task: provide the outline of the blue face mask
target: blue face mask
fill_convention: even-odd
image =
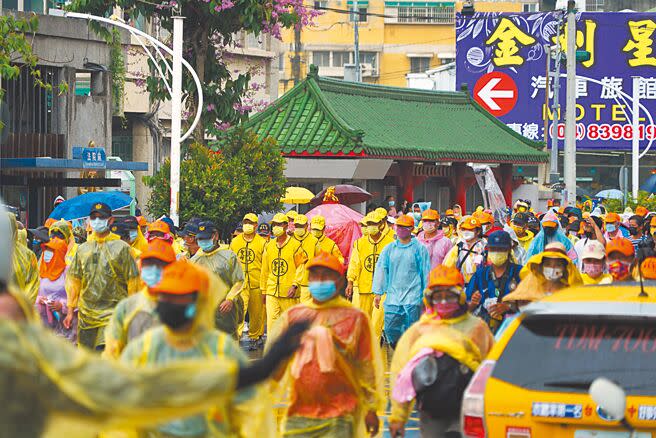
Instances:
[[[615,232],[617,228],[615,228],[617,227],[613,224],[610,223],[606,225],[606,228],[607,232],[611,233]]]
[[[391,200],[393,201],[389,201],[388,204],[390,207],[396,206],[395,205],[395,201]]]
[[[310,293],[315,300],[321,302],[327,301],[333,297],[337,292],[335,283],[331,281],[311,281],[309,284],[309,289]]]
[[[94,232],[99,233],[104,233],[108,228],[108,219],[96,218],[94,219],[90,219],[89,224],[90,222],[90,226]]]
[[[209,252],[210,251],[214,248],[214,244],[213,240],[209,239],[205,240],[197,240],[197,243],[200,248],[205,252]]]
[[[130,230],[129,233],[129,238],[130,242],[134,242],[137,239],[138,235],[138,231],[136,230]]]
[[[161,280],[162,276],[162,268],[158,266],[154,265],[148,266],[143,266],[141,272],[141,278],[144,283],[149,287],[153,287],[158,284]]]

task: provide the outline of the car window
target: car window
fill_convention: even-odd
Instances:
[[[602,321],[598,319],[541,317],[524,320],[513,335],[494,368],[493,377],[527,389],[560,392],[587,392],[592,381],[598,377],[605,377],[617,383],[630,395],[656,395],[656,325],[654,320],[612,320]]]

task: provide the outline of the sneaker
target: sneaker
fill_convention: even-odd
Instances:
[[[248,346],[249,351],[256,351],[262,347],[261,339],[250,339],[249,342],[249,348]]]

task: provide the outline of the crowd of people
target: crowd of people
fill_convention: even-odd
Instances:
[[[211,220],[191,219],[178,229],[167,216],[149,223],[142,216],[114,216],[109,206],[99,202],[90,210],[87,230],[74,229],[68,221],[51,219],[30,234],[9,214],[13,243],[11,288],[18,290],[42,324],[70,344],[95,352],[101,361],[121,363],[134,369],[163,367],[204,360],[229,360],[248,370],[249,359],[238,342],[245,336],[249,351],[280,349],[281,337],[289,344],[289,328],[308,326],[291,360],[278,351],[279,364],[269,361],[264,383],[253,386],[244,384],[205,411],[179,410],[191,416],[165,415],[159,424],[136,424],[140,436],[157,437],[291,436],[306,437],[377,436],[388,397],[391,404],[389,429],[393,437],[402,436],[411,411],[418,409],[422,437],[440,437],[458,429],[460,397],[470,377],[507,326],[528,304],[570,286],[606,284],[649,278],[653,273],[640,270],[642,260],[653,255],[656,216],[641,207],[618,215],[599,206],[588,212],[579,207],[550,206],[546,212],[534,212],[529,202],[518,200],[506,217],[479,207],[469,215],[458,205],[441,213],[421,205],[398,205],[390,198],[384,207],[372,208],[360,222],[362,236],[353,242],[347,255],[326,234],[327,218],[291,212],[276,214],[269,223],[261,223],[255,213],[246,214],[228,242],[222,240],[220,231]],[[286,408],[278,419],[272,407],[283,400]],[[383,375],[390,370],[391,390],[386,396]],[[383,358],[386,351],[392,355],[389,366]]]

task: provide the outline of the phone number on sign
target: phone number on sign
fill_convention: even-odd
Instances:
[[[576,136],[577,140],[581,140],[585,139],[592,140],[600,140],[604,141],[611,140],[633,140],[633,126],[630,124],[592,124],[586,125],[580,123],[576,125]],[[652,140],[656,139],[656,125],[647,125],[641,124],[638,128],[638,138],[641,140]],[[558,139],[565,139],[565,123],[558,124]],[[553,125],[551,125],[550,134],[553,135]]]

